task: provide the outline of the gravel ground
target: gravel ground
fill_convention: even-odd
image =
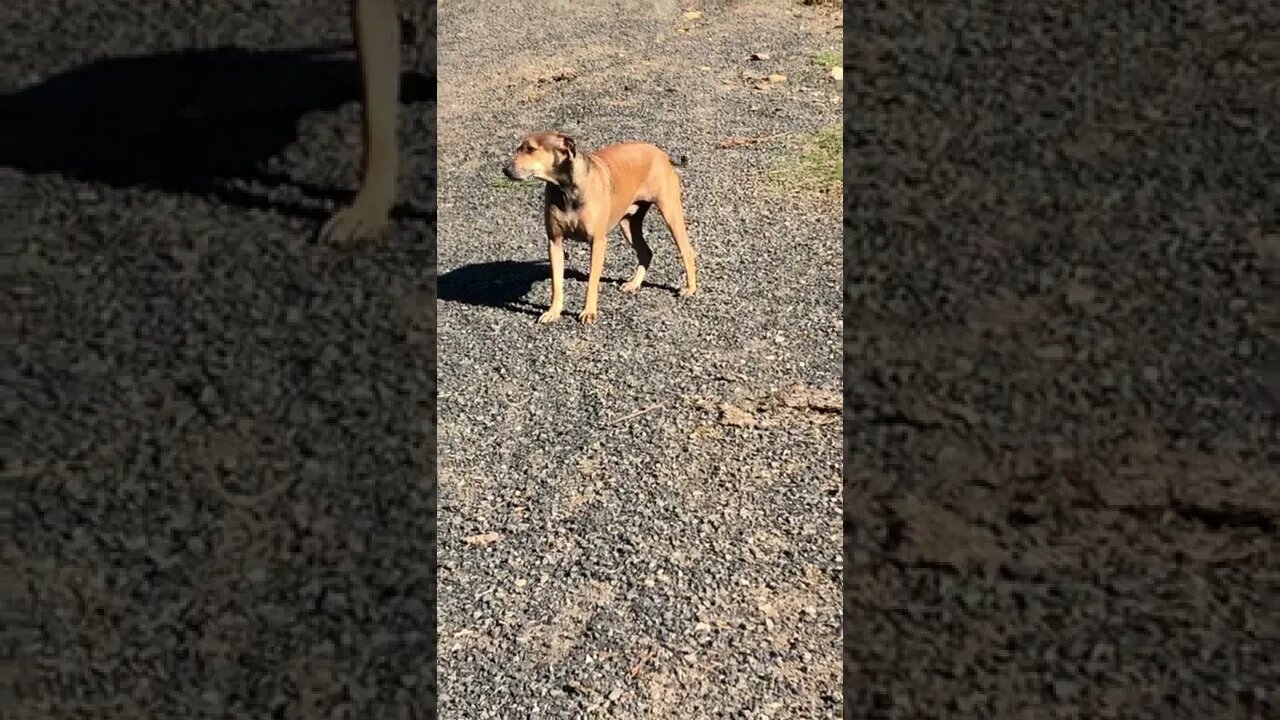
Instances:
[[[930,13],[886,9],[850,16],[847,179],[845,382],[849,485],[845,497],[847,706],[859,716],[882,718],[1272,718],[1280,716],[1280,446],[1276,194],[1280,100],[1277,5],[1262,1],[1213,3],[929,3]]]
[[[702,7],[702,17],[689,19],[674,2],[616,3],[617,13],[588,10],[589,3],[445,2],[439,10],[439,191],[440,712],[443,717],[839,718],[840,286],[839,204],[832,198],[782,196],[767,183],[768,170],[798,152],[794,138],[717,150],[724,138],[806,132],[840,122],[839,85],[814,63],[814,54],[840,50],[838,15],[769,1]],[[616,232],[608,254],[598,326],[579,325],[589,253],[586,244],[569,245],[566,317],[553,327],[534,323],[550,296],[540,189],[498,184],[500,168],[525,132],[564,129],[586,147],[639,138],[691,157],[683,174],[689,234],[700,255],[700,296],[685,302],[675,296],[683,275],[674,246],[656,213],[648,222],[653,284],[631,298],[616,289],[634,267],[634,254]],[[754,76],[786,73],[786,85],[757,91]]]

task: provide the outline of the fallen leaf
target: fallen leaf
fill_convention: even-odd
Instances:
[[[481,534],[469,536],[464,538],[464,542],[473,546],[483,547],[498,541],[503,537],[502,534],[495,532],[490,532]]]
[[[731,405],[724,405],[721,409],[721,423],[733,427],[751,427],[755,425],[756,421],[754,415],[738,407]]]
[[[768,76],[769,82],[777,84],[786,83],[788,79],[786,75],[782,74],[772,74]]]
[[[702,12],[694,10],[690,10],[683,13],[683,17],[688,20],[696,20],[702,17]]]

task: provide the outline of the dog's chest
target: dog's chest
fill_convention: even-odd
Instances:
[[[582,205],[568,207],[559,203],[548,203],[546,210],[546,218],[549,231],[566,238],[580,239],[589,238],[592,231],[593,217],[589,209]]]

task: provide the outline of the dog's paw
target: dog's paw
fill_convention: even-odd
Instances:
[[[642,281],[630,280],[620,286],[621,292],[625,294],[633,294],[639,291]]]
[[[584,311],[579,316],[579,321],[585,325],[592,325],[596,323],[599,315],[597,311]]]
[[[556,322],[561,317],[561,310],[549,310],[539,315],[538,322],[541,324],[550,324]]]
[[[341,246],[378,240],[387,232],[389,225],[389,208],[382,203],[363,201],[358,199],[355,203],[337,212],[323,225],[318,234],[319,241],[328,245]]]
[[[697,291],[696,286],[686,286],[679,291],[678,295],[682,298],[688,298],[696,295]]]

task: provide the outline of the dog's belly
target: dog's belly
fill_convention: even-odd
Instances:
[[[611,225],[616,226],[621,222],[637,216],[643,216],[653,202],[643,198],[637,198],[628,206],[624,210]]]

